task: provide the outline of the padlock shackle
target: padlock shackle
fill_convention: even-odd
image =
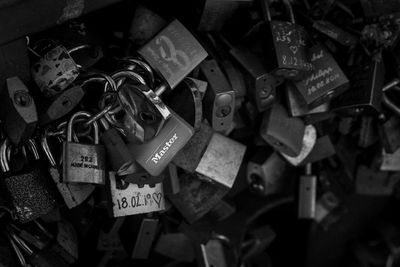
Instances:
[[[68,53],[71,54],[82,50],[94,48],[92,47],[95,47],[89,44],[83,44],[81,45],[80,45],[73,47],[69,49],[67,49]]]
[[[0,147],[0,166],[3,173],[9,172],[10,170],[9,161],[11,152],[10,147],[11,147],[11,143],[9,139],[7,137],[2,143]]]
[[[116,82],[116,86],[117,90],[124,82],[126,78],[127,78],[136,82],[147,86],[147,84],[143,77],[137,73],[131,70],[120,70],[116,72],[115,72],[111,75],[112,79]]]
[[[40,154],[39,154],[37,145],[34,139],[29,139],[26,144],[29,149],[33,155],[35,160],[40,160]]]
[[[91,113],[84,111],[80,111],[75,113],[71,116],[71,117],[68,122],[67,129],[67,142],[72,142],[72,136],[73,128],[73,124],[76,119],[80,117],[84,117],[89,119],[92,117]],[[94,134],[94,142],[95,144],[99,144],[99,130],[97,122],[93,122]]]
[[[14,251],[19,261],[19,262],[23,267],[28,266],[26,261],[16,242],[16,241],[13,240],[10,233],[5,232],[5,233],[8,238],[12,248]]]
[[[261,8],[264,19],[265,20],[268,22],[271,22],[272,20],[272,19],[269,6],[270,4],[270,0],[261,0]],[[293,23],[295,23],[294,11],[290,2],[290,0],[281,0],[289,13],[290,22]]]
[[[90,73],[86,75],[85,76],[83,81],[81,84],[82,88],[83,87],[88,84],[94,82],[105,82],[104,88],[104,92],[108,92],[110,86],[112,91],[117,91],[117,87],[112,77],[105,73],[101,72],[97,72],[95,73]]]
[[[127,57],[120,60],[122,61],[131,64],[131,66],[127,67],[127,70],[135,71],[135,66],[141,67],[140,68],[145,71],[149,78],[151,86],[154,85],[155,79],[154,73],[150,65],[140,59]]]
[[[51,151],[47,141],[47,138],[49,134],[49,130],[47,127],[43,132],[41,138],[41,146],[49,162],[52,167],[56,167],[57,165],[54,157]]]

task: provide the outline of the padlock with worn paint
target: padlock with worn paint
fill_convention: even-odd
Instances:
[[[138,51],[140,55],[145,61],[149,63],[151,67],[155,69],[165,81],[172,90],[181,81],[198,65],[207,57],[207,53],[201,45],[196,39],[179,21],[175,19],[171,22]]]
[[[266,60],[265,50],[260,48],[263,44],[262,40],[257,38],[257,40],[250,40],[252,45],[248,45],[248,41],[244,44],[240,44],[234,47],[229,52],[240,65],[246,75],[246,82],[248,93],[255,104],[259,113],[269,108],[275,99],[275,90],[277,82],[274,76],[270,72],[268,64]]]
[[[304,28],[298,24],[296,24],[292,7],[290,2],[286,0],[281,1],[286,8],[290,18],[290,21],[276,21],[272,19],[269,6],[270,2],[271,1],[265,0],[261,2],[261,7],[264,19],[267,23],[266,28],[266,33],[268,37],[268,47],[274,48],[267,50],[271,53],[269,57],[272,61],[271,63],[274,75],[283,77],[287,79],[296,80],[301,79],[311,71],[313,67],[308,53],[309,43],[307,34]]]
[[[38,120],[35,102],[28,89],[20,79],[19,77],[9,77],[6,81],[6,87],[2,92],[0,110],[0,116],[3,128],[6,134],[10,139],[11,142],[15,145],[27,140],[31,137],[35,129]]]
[[[314,67],[313,71],[301,81],[295,83],[296,86],[305,101],[311,108],[316,107],[328,101],[342,93],[349,88],[349,81],[340,67],[328,50],[322,44],[315,44],[310,50],[311,61]]]
[[[288,172],[289,167],[285,160],[270,148],[267,147],[262,149],[255,154],[247,163],[247,172],[246,177],[252,191],[260,195],[264,196],[278,193],[283,191],[284,188],[286,175]]]
[[[380,112],[381,108],[382,92],[382,88],[384,83],[385,69],[384,62],[380,59],[375,59],[373,60],[357,62],[348,73],[348,76],[351,77],[350,84],[351,88],[331,101],[331,109],[334,111],[340,111],[352,113],[357,113],[361,112],[372,113]]]
[[[194,132],[192,127],[174,112],[171,112],[171,117],[163,125],[161,130],[157,136],[145,144],[136,144],[130,143],[128,145],[136,160],[145,170],[153,176],[159,176],[162,172],[172,160],[175,156],[186,144],[190,139]]]
[[[91,119],[91,114],[87,112],[77,112],[69,119],[67,128],[67,140],[63,142],[63,174],[62,176],[63,182],[72,183],[81,183],[104,184],[106,175],[105,164],[105,147],[99,144],[99,131],[97,122],[93,122],[94,140],[94,144],[85,144],[72,142],[72,134],[74,121],[80,117]]]
[[[140,187],[136,184],[129,183],[117,176],[113,172],[109,172],[111,204],[110,202],[110,210],[113,216],[116,217],[161,211],[165,209],[165,203],[162,183],[155,184],[152,188],[148,185],[144,185]]]
[[[159,229],[159,218],[152,216],[131,216],[127,217],[119,232],[122,243],[128,253],[132,259],[147,259],[151,251],[155,237]]]
[[[314,219],[315,215],[316,196],[317,190],[317,176],[312,175],[311,163],[306,164],[306,171],[305,175],[300,176],[299,185],[298,213],[298,217],[304,219]]]
[[[93,185],[73,184],[63,183],[62,180],[59,163],[58,165],[55,158],[51,150],[47,139],[49,135],[48,129],[45,129],[42,135],[41,140],[41,147],[49,162],[49,166],[48,171],[52,179],[56,185],[65,203],[69,209],[73,208],[79,205],[87,199],[93,192],[95,188]]]
[[[180,188],[180,192],[174,195],[167,196],[178,210],[189,223],[193,223],[201,218],[213,208],[224,196],[228,192],[228,188],[217,184],[208,182],[208,178],[196,173],[191,174],[185,174],[179,177]]]
[[[49,212],[57,206],[58,197],[54,187],[49,181],[47,176],[41,169],[34,165],[23,171],[15,173],[10,168],[10,142],[7,138],[2,143],[0,150],[1,164],[1,169],[5,177],[0,181],[5,189],[17,221],[24,223],[35,219]],[[33,145],[34,155],[36,160],[38,159],[39,155],[36,147]]]
[[[176,165],[190,172],[196,172],[206,177],[211,181],[230,188],[232,187],[242,163],[246,147],[243,145],[231,139],[213,131],[209,126],[203,123],[200,129],[179,152],[178,152],[173,161]]]
[[[201,75],[203,76],[208,83],[208,87],[203,102],[203,110],[205,117],[209,122],[215,131],[224,133],[231,128],[235,107],[235,94],[225,76],[218,65],[217,60],[208,60],[201,63],[200,68]]]
[[[305,126],[302,120],[298,118],[290,118],[285,108],[281,104],[275,103],[272,108],[264,113],[260,130],[260,134],[265,141],[278,151],[290,156],[294,157],[299,155],[301,151],[303,142],[303,138],[305,131]]]

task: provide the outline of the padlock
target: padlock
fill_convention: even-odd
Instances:
[[[173,259],[180,262],[192,262],[194,258],[194,252],[191,241],[184,233],[177,232],[179,233],[163,233],[158,239],[154,247],[154,251],[162,255]]]
[[[225,132],[231,127],[235,108],[235,94],[218,65],[217,60],[207,60],[200,64],[200,70],[202,75],[208,83],[208,87],[203,101],[204,113],[205,117],[216,132]]]
[[[241,66],[246,74],[246,82],[248,93],[255,104],[259,112],[264,111],[270,107],[275,98],[275,90],[277,82],[274,76],[270,74],[267,61],[265,59],[266,57],[264,49],[255,49],[264,44],[259,40],[254,40],[250,47],[246,44],[242,45],[242,44],[236,46],[230,50],[230,53]]]
[[[35,102],[28,89],[18,77],[9,77],[6,81],[6,88],[3,89],[0,108],[0,117],[2,122],[3,128],[13,144],[16,145],[30,138],[35,130],[38,119]]]
[[[39,115],[39,124],[44,125],[48,123],[56,120],[66,115],[74,109],[78,105],[85,95],[85,92],[80,85],[76,85],[66,89],[59,94],[52,98],[50,105],[48,105],[43,113]]]
[[[365,16],[370,17],[377,17],[383,15],[400,11],[400,6],[398,2],[396,1],[391,0],[387,1],[367,0],[361,0],[360,2],[365,15]]]
[[[37,249],[41,250],[48,246],[53,237],[53,235],[46,230],[41,224],[36,221],[38,220],[33,220],[33,221],[20,226],[20,227],[12,223],[9,224],[10,228],[12,228],[12,231],[16,232],[21,238],[33,246]]]
[[[164,173],[165,177],[163,181],[163,186],[164,194],[167,195],[172,195],[177,194],[180,190],[178,171],[176,165],[172,163],[170,163]]]
[[[260,195],[264,196],[278,193],[282,191],[287,172],[289,168],[285,160],[280,157],[278,153],[269,148],[264,148],[255,154],[247,164],[247,170],[246,177],[252,191]]]
[[[198,266],[202,267],[217,266],[226,267],[231,266],[233,259],[228,257],[231,255],[228,253],[229,245],[229,240],[225,236],[219,235],[215,235],[217,236],[211,238],[208,242],[204,244],[200,244],[200,246],[197,250],[197,257],[196,255]]]
[[[286,91],[287,103],[290,115],[293,117],[305,117],[305,119],[310,119],[311,117],[315,117],[323,113],[329,112],[329,101],[322,104],[311,109],[298,90],[292,84],[288,83],[284,85],[286,85]]]
[[[179,21],[175,19],[171,22],[138,51],[138,52],[161,76],[169,86],[172,89],[198,65],[207,57],[207,53],[196,39]]]
[[[50,165],[48,171],[50,175],[57,187],[66,204],[69,209],[73,208],[79,205],[89,197],[93,192],[95,188],[93,185],[76,184],[72,184],[62,183],[62,178],[60,172],[60,168],[55,159],[53,154],[50,149],[47,139],[49,134],[48,129],[45,129],[42,135],[41,140],[41,146],[48,160]]]
[[[63,174],[62,176],[63,182],[74,183],[81,183],[104,184],[106,172],[105,169],[105,148],[101,145],[99,145],[99,131],[97,122],[93,122],[94,134],[94,144],[83,144],[72,142],[73,123],[77,118],[82,117],[90,119],[91,115],[90,113],[81,111],[72,115],[68,122],[67,136],[67,140],[63,142]]]
[[[109,229],[102,229],[99,234],[97,245],[96,249],[100,251],[110,251],[123,250],[123,247],[118,233],[125,220],[125,217],[120,217],[116,219],[113,219],[111,226]]]
[[[271,63],[274,75],[283,77],[287,79],[296,80],[303,78],[308,72],[312,70],[312,65],[308,53],[309,45],[307,33],[303,27],[295,23],[294,13],[290,2],[286,0],[281,1],[285,6],[290,17],[290,21],[274,21],[271,16],[269,7],[270,1],[266,0],[261,2],[261,7],[264,19],[267,23],[266,28],[268,39],[268,47],[273,48],[274,49],[267,49],[270,54],[269,59],[273,61]]]
[[[166,104],[170,107],[180,116],[193,127],[196,132],[200,127],[201,122],[203,119],[203,114],[202,97],[199,89],[196,83],[196,79],[186,77],[177,87],[176,89],[169,93],[167,97],[163,99]]]
[[[20,250],[26,253],[27,255],[27,259],[25,260],[34,266],[46,267],[55,266],[66,267],[69,265],[61,259],[59,256],[47,250],[41,250],[35,251],[19,237],[14,233],[10,233],[11,237]]]
[[[130,166],[128,170],[126,175],[119,175],[119,177],[125,181],[125,182],[138,185],[140,189],[143,185],[148,185],[153,186],[156,184],[162,183],[164,181],[165,175],[164,177],[164,172],[157,176],[153,176],[148,173],[144,168],[135,161]]]
[[[336,195],[332,192],[331,191],[327,191],[318,198],[316,203],[315,210],[315,222],[323,224],[325,219],[326,221],[328,217],[333,215],[334,211],[340,207],[340,201]]]
[[[324,20],[317,20],[313,22],[312,27],[316,30],[334,40],[340,44],[344,46],[352,47],[356,45],[358,43],[358,39],[353,35],[339,27],[328,21]]]
[[[36,50],[45,50],[36,52],[42,57],[38,61],[32,65],[31,70],[32,76],[35,82],[43,94],[45,96],[49,98],[54,97],[67,88],[78,76],[80,72],[79,67],[71,55],[73,53],[89,47],[84,45],[67,50],[63,45],[58,44],[54,41],[50,40],[41,40],[37,45]],[[39,48],[43,45],[43,49]]]
[[[307,104],[311,107],[315,107],[321,105],[321,104],[330,100],[343,92],[349,88],[349,81],[342,70],[328,50],[322,44],[315,44],[310,50],[311,61],[314,67],[313,71],[301,81],[295,83],[296,87],[299,91]]]
[[[23,254],[23,253],[16,243],[12,238],[10,234],[7,233],[5,234],[9,240],[10,246],[11,247],[10,251],[6,251],[9,252],[14,252],[18,262],[19,262],[20,266],[30,266],[26,264],[28,263],[27,262]],[[17,264],[11,259],[6,259],[2,258],[2,265],[4,260],[5,262],[6,260],[7,264]],[[6,264],[5,266],[7,266]],[[3,251],[3,248],[2,249]]]
[[[366,62],[359,62],[348,72],[348,76],[351,77],[350,85],[351,89],[345,92],[332,100],[331,105],[331,109],[334,111],[342,111],[351,113],[363,111],[367,113],[379,113],[381,109],[382,89],[384,82],[385,70],[385,66],[382,60],[378,59],[374,59]]]
[[[360,133],[359,137],[358,144],[359,147],[366,148],[371,146],[376,143],[379,139],[378,133],[378,129],[376,129],[374,117],[370,116],[365,116],[365,115],[361,117],[361,122]]]
[[[185,174],[179,177],[180,188],[180,192],[174,195],[168,196],[172,203],[189,223],[193,223],[201,218],[215,206],[224,196],[229,190],[225,187],[217,184],[213,184],[207,181],[207,178],[199,174],[195,173],[193,174]]]
[[[178,166],[190,172],[196,172],[206,177],[211,181],[230,188],[232,187],[241,166],[246,148],[247,147],[231,139],[213,131],[209,126],[203,123],[200,129],[186,145],[178,152],[173,161]]]
[[[272,108],[264,113],[260,130],[260,134],[265,141],[278,151],[290,156],[294,157],[299,155],[301,151],[303,142],[303,138],[305,131],[305,126],[303,122],[298,118],[291,118],[287,113],[286,109],[282,106],[277,103],[272,106]]]
[[[380,168],[381,171],[393,171],[397,172],[400,171],[400,149],[397,149],[395,152],[391,153],[386,152],[384,148],[382,151],[382,158]]]
[[[121,226],[120,234],[121,240],[126,250],[132,259],[147,259],[151,250],[154,240],[159,228],[159,218],[149,216],[145,217],[141,216],[131,216],[126,218],[125,223]]]
[[[153,187],[146,185],[139,188],[137,184],[127,183],[113,172],[109,172],[111,204],[110,205],[110,210],[114,218],[115,217],[126,216],[138,214],[147,213],[164,210],[165,204],[162,182],[157,184]]]
[[[49,212],[57,206],[57,196],[45,173],[36,165],[31,166],[26,170],[13,174],[13,172],[10,168],[10,156],[9,151],[10,141],[6,138],[2,144],[0,149],[1,155],[1,167],[2,171],[5,176],[1,182],[7,193],[7,197],[12,206],[13,211],[18,221],[24,223],[35,219]],[[35,155],[38,156],[37,149]],[[29,191],[25,189],[29,187]]]
[[[128,146],[135,159],[147,172],[153,176],[159,176],[162,172],[172,160],[179,150],[183,148],[190,139],[194,132],[192,127],[171,110],[171,117],[165,122],[157,136],[145,144],[136,144],[130,143]]]
[[[301,176],[299,182],[299,189],[298,212],[298,217],[304,219],[314,219],[315,215],[315,211],[317,186],[317,177],[314,175],[312,175],[311,163],[308,163],[305,168],[306,168],[306,174]]]
[[[382,196],[387,196],[393,194],[394,185],[394,181],[390,180],[390,177],[388,176],[388,172],[382,172],[375,171],[363,165],[360,165],[357,170],[356,181],[356,193],[361,195]]]
[[[387,152],[392,153],[396,152],[400,146],[400,139],[398,133],[400,130],[400,119],[396,116],[392,116],[390,119],[383,123],[380,128],[379,126],[379,132],[382,142],[383,146]]]
[[[105,118],[100,118],[100,123],[103,127],[104,131],[101,135],[100,139],[104,146],[107,154],[107,159],[111,168],[111,170],[115,172],[119,175],[123,175],[127,174],[130,167],[133,164],[134,160],[124,140],[121,135],[116,128],[110,127],[109,123],[107,122]]]

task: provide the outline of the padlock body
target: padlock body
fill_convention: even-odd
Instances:
[[[189,74],[202,60],[206,58],[207,53],[196,39],[178,20],[174,20],[162,30],[151,40],[138,51],[138,52],[165,80],[172,89]]]
[[[160,133],[155,138],[144,144],[129,144],[130,150],[138,163],[148,172],[153,176],[158,176],[167,166],[172,160],[179,150],[183,148],[192,136],[194,132],[192,127],[176,114],[173,112],[171,118],[166,121]]]
[[[84,144],[69,142],[63,142],[63,182],[74,183],[81,183],[104,184],[105,182],[106,171],[105,170],[105,150],[102,145]]]
[[[283,77],[287,79],[298,80],[304,77],[308,72],[312,70],[312,65],[310,61],[307,49],[308,47],[305,29],[299,25],[284,21],[271,21],[269,27],[277,65],[274,71],[275,75]]]
[[[61,46],[56,46],[45,54],[37,63],[33,64],[32,69],[31,67],[32,76],[34,80],[42,92],[45,96],[50,97],[54,96],[58,94],[65,89],[78,77],[79,73],[78,66],[72,58],[65,47]]]

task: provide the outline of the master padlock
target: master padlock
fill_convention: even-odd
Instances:
[[[49,130],[46,128],[43,132],[41,139],[41,147],[49,162],[48,172],[56,185],[67,207],[71,209],[79,205],[87,199],[93,192],[95,188],[93,185],[87,184],[73,184],[63,183],[60,171],[60,167],[57,163],[55,158],[51,150],[47,140],[50,134]],[[59,144],[58,140],[56,144]]]
[[[275,75],[283,77],[287,79],[296,80],[300,79],[310,71],[312,70],[312,65],[308,53],[309,44],[307,38],[307,33],[303,27],[295,23],[295,20],[293,10],[289,0],[281,0],[290,16],[290,21],[276,21],[272,20],[269,8],[270,0],[264,0],[260,2],[265,22],[268,24],[266,28],[268,37],[268,48],[266,48],[270,53],[269,59],[271,60]]]
[[[88,112],[81,111],[72,115],[68,122],[67,139],[63,144],[63,182],[74,183],[81,183],[104,184],[106,175],[105,164],[105,147],[99,144],[99,131],[97,122],[93,122],[94,136],[94,144],[84,144],[72,142],[72,134],[74,121],[80,117],[91,119],[91,114]]]
[[[9,77],[6,81],[6,88],[2,91],[0,110],[0,116],[4,130],[10,140],[14,145],[18,145],[20,142],[25,141],[30,138],[34,131],[38,120],[35,102],[28,89],[20,79],[19,77]]]
[[[172,89],[198,65],[207,57],[207,53],[201,45],[196,39],[179,21],[175,19],[171,22],[145,45],[137,51],[141,56],[146,61],[156,70],[169,86]]]

